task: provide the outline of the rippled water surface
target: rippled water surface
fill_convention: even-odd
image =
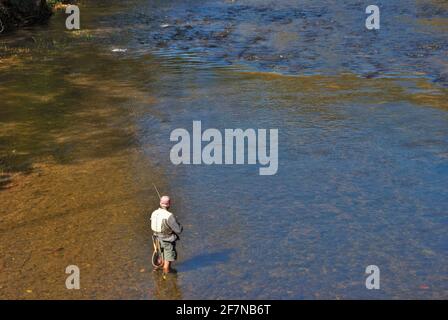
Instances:
[[[82,29],[76,32],[64,31],[64,14],[55,14],[48,26],[35,27],[0,38],[0,117],[1,211],[0,297],[13,298],[187,298],[200,299],[231,298],[327,299],[352,298],[447,298],[448,120],[447,88],[448,6],[445,1],[381,1],[381,30],[368,32],[364,26],[366,4],[361,1],[81,1]],[[178,127],[192,131],[192,121],[201,119],[203,128],[279,128],[279,170],[275,176],[260,176],[255,165],[171,165],[169,133]],[[152,187],[153,182],[175,199],[173,209],[186,228],[179,245],[178,275],[163,280],[149,270],[151,249],[148,214],[158,203]],[[69,263],[81,266],[83,290],[67,294],[64,269]],[[381,290],[365,290],[365,267],[372,264],[381,268]]]

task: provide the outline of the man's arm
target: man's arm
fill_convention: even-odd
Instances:
[[[181,233],[183,229],[182,225],[178,222],[173,214],[167,219],[167,221],[168,225],[174,233],[179,234]]]

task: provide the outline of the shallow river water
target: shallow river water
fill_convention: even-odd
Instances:
[[[381,30],[371,32],[364,27],[366,2],[358,1],[144,1],[81,1],[81,31],[65,31],[63,12],[57,13],[48,24],[0,37],[0,203],[0,298],[123,298],[152,299],[181,298],[204,299],[226,298],[247,299],[448,298],[447,240],[448,186],[448,4],[444,1],[376,1],[381,9]],[[192,131],[193,120],[202,120],[202,128],[278,129],[278,174],[260,177],[257,165],[173,165],[170,160],[170,133],[178,127]],[[186,228],[179,244],[178,274],[165,280],[151,272],[149,214],[158,205],[152,183],[173,197],[173,210]],[[65,290],[65,267],[71,263],[81,267],[81,291]],[[381,290],[366,290],[366,266],[377,265],[381,271]]]

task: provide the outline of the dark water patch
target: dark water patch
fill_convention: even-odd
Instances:
[[[360,1],[326,2],[316,4],[310,1],[306,1],[299,4],[293,1],[284,1],[274,4],[268,1],[243,1],[235,2],[209,1],[199,6],[195,1],[180,2],[174,1],[166,3],[148,3],[136,12],[117,17],[117,24],[131,34],[134,40],[133,46],[150,50],[156,48],[166,50],[174,55],[180,52],[191,53],[209,63],[235,64],[242,63],[259,70],[276,71],[287,74],[299,74],[318,73],[325,74],[343,72],[381,76],[392,74],[410,74],[419,72],[443,85],[439,68],[433,65],[432,58],[437,57],[443,60],[443,53],[446,49],[448,40],[444,33],[432,32],[415,18],[422,4],[409,1],[379,2],[382,13],[382,29],[378,31],[369,31],[365,29],[364,22],[366,17],[364,5]],[[431,3],[426,11],[431,12],[438,18],[442,18],[444,13],[438,9],[439,4]]]

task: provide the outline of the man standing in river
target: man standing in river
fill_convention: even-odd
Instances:
[[[177,259],[176,242],[179,238],[179,234],[182,232],[183,228],[172,213],[168,210],[170,207],[170,199],[167,195],[160,198],[160,208],[154,211],[151,216],[151,229],[160,242],[161,249],[163,254],[163,272],[166,274],[173,271],[171,268],[171,263]]]

